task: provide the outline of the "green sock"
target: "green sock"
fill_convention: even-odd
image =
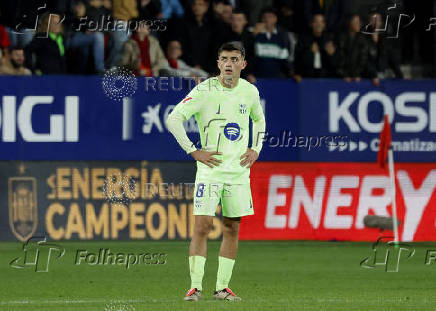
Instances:
[[[233,268],[235,261],[234,259],[227,258],[219,256],[219,263],[217,276],[216,291],[219,291],[225,288],[227,288],[231,278]]]
[[[197,288],[198,290],[202,290],[202,280],[204,273],[204,267],[206,259],[206,257],[200,256],[189,256],[189,262],[191,281],[191,288]]]

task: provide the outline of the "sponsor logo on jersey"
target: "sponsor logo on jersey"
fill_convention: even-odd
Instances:
[[[239,106],[239,110],[241,114],[245,114],[246,112],[246,104],[240,104]]]
[[[194,98],[191,97],[189,97],[185,98],[182,102],[182,103],[186,103]]]
[[[203,202],[199,200],[195,200],[194,205],[194,206],[196,209],[201,208],[202,208],[203,204]]]
[[[227,123],[225,127],[224,128],[224,133],[226,138],[232,141],[234,141],[238,139],[240,135],[240,128],[238,124],[236,123]]]

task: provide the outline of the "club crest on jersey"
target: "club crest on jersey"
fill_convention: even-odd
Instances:
[[[240,104],[239,106],[239,110],[241,114],[245,114],[246,112],[246,104]]]
[[[240,128],[238,124],[236,123],[227,123],[225,127],[224,128],[224,133],[226,138],[232,141],[234,141],[238,139],[240,135]]]

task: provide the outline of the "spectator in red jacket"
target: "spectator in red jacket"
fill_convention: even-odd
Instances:
[[[9,37],[4,26],[0,25],[0,57],[1,59],[3,53],[3,55],[7,55],[7,49],[10,45],[10,42]]]

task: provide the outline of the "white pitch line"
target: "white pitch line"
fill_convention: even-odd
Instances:
[[[117,300],[101,298],[70,299],[57,299],[35,300],[18,300],[4,301],[0,301],[0,305],[9,305],[32,304],[72,304],[93,303],[97,304],[98,303],[167,303],[178,302],[183,301],[182,298],[166,299],[156,299],[152,298],[146,299],[117,299]],[[251,302],[266,302],[270,300],[260,298],[256,298],[248,300]],[[287,299],[281,299],[279,300],[274,300],[277,302],[281,302],[286,303],[291,301]],[[203,302],[209,302],[216,303],[216,301],[211,299],[212,300],[203,300]]]
[[[181,298],[167,299],[121,299],[91,298],[85,298],[83,299],[57,299],[35,300],[20,300],[0,301],[0,305],[13,305],[36,304],[62,304],[105,303],[165,303],[178,302],[182,301]],[[311,298],[296,298],[273,300],[276,302],[286,303],[305,302],[330,303],[341,302],[345,303],[368,302],[368,299],[358,299],[342,297],[332,297],[309,299]],[[385,302],[397,303],[411,302],[415,299],[409,300],[402,297],[396,298],[388,298],[370,299],[370,302],[376,303]],[[271,302],[267,299],[255,298],[253,299],[247,299],[246,302]],[[419,302],[424,303],[436,303],[436,298],[433,299],[419,299]],[[214,300],[203,300],[203,302],[217,303]]]
[[[123,299],[115,300],[108,299],[102,298],[89,298],[84,299],[67,299],[63,300],[59,299],[35,300],[18,300],[4,301],[0,301],[0,305],[17,304],[71,304],[92,303],[132,303],[155,302],[159,302],[155,299],[146,300],[144,299],[129,299],[121,300]]]

